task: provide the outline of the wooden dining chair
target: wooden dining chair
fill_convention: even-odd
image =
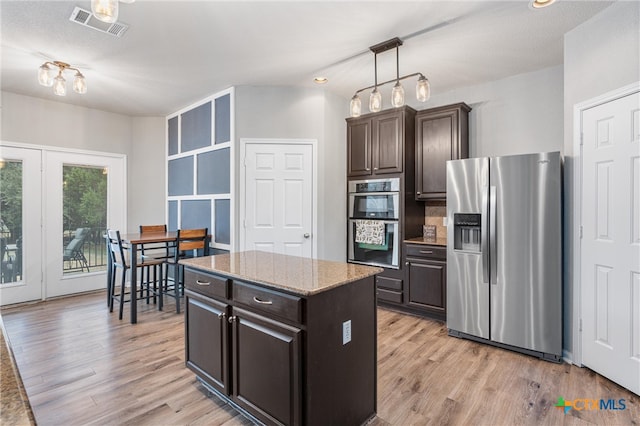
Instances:
[[[111,279],[108,284],[109,304],[109,311],[113,313],[113,305],[114,301],[118,301],[119,305],[119,319],[122,320],[123,314],[124,303],[132,301],[124,298],[131,293],[126,293],[126,271],[130,269],[120,235],[120,231],[108,229],[107,234],[109,252],[112,262]],[[142,299],[145,289],[148,304],[150,293],[160,296],[159,288],[155,287],[151,288],[151,284],[148,280],[144,280],[144,276],[141,272],[140,288],[132,282],[132,288],[136,288],[140,293]],[[141,258],[137,263],[136,267],[143,269],[152,266],[154,267],[163,265],[163,259],[145,259]],[[119,294],[116,294],[117,269],[121,269],[121,282]],[[158,283],[162,283],[162,268],[159,268],[160,272]]]
[[[177,231],[176,246],[173,255],[166,259],[166,263],[173,268],[173,281],[169,283],[167,270],[167,277],[162,294],[167,294],[175,298],[176,304],[176,312],[180,314],[180,299],[184,293],[184,283],[183,281],[184,267],[178,263],[182,259],[209,255],[209,241],[208,228],[202,228],[198,229],[185,229]],[[163,295],[160,303],[162,303]]]

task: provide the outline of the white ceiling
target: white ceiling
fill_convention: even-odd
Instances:
[[[373,84],[374,56],[367,47],[397,36],[404,40],[400,53],[400,75],[421,72],[429,78],[433,93],[442,93],[457,87],[477,84],[561,64],[563,60],[563,34],[611,5],[612,1],[580,1],[558,0],[553,6],[540,10],[529,9],[527,0],[507,1],[280,1],[137,1],[132,4],[121,3],[119,21],[131,26],[121,39],[72,23],[69,18],[75,6],[90,10],[90,1],[0,1],[2,50],[1,89],[5,91],[134,116],[167,115],[228,87],[242,85],[277,85],[317,87],[312,78],[320,73],[330,80],[323,88],[348,99],[358,89]],[[37,83],[37,69],[46,60],[60,60],[80,68],[86,77],[88,93],[80,96],[71,90],[72,73],[68,73],[68,95],[63,98],[54,96],[51,89]],[[395,53],[389,51],[378,55],[378,79],[382,81],[395,77]],[[415,82],[407,80],[404,87],[409,92]]]

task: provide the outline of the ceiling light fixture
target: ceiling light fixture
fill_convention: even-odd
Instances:
[[[130,4],[136,0],[91,0],[91,10],[93,15],[98,19],[104,22],[111,23],[115,23],[118,18],[119,6],[119,2]]]
[[[555,2],[555,0],[530,0],[529,4],[530,8],[534,9],[538,9],[543,8],[549,6]]]
[[[350,113],[351,117],[357,117],[361,115],[362,109],[361,101],[359,93],[373,88],[369,101],[369,111],[374,112],[379,112],[382,108],[382,96],[377,88],[387,84],[395,82],[392,92],[391,101],[393,107],[402,107],[405,103],[405,92],[400,81],[409,78],[419,76],[416,87],[416,97],[419,102],[426,102],[430,97],[430,84],[427,78],[421,73],[417,72],[403,76],[399,76],[399,48],[404,42],[400,39],[396,37],[386,41],[370,47],[370,49],[374,54],[374,85],[357,90],[351,100],[350,105]],[[380,83],[377,80],[377,55],[393,48],[396,48],[396,78]]]
[[[314,82],[317,84],[326,84],[328,81],[329,80],[325,77],[319,76],[314,78]]]
[[[103,22],[112,23],[116,22],[118,18],[119,6],[119,0],[91,0],[91,9],[92,13],[95,17]]]
[[[53,86],[54,95],[62,96],[66,96],[66,81],[63,76],[63,72],[66,70],[71,70],[76,72],[73,84],[73,90],[77,93],[82,94],[86,93],[87,89],[85,78],[79,69],[75,68],[64,62],[56,61],[51,62],[47,61],[39,67],[38,78],[39,83],[44,86],[49,87]],[[54,77],[56,69],[51,67],[58,67],[57,75]]]

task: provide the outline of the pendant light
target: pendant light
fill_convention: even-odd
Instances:
[[[375,83],[374,88],[370,96],[369,103],[369,110],[372,112],[377,112],[381,111],[382,107],[382,97],[380,93],[377,88],[377,52],[374,56],[374,67],[375,73],[374,79]]]
[[[416,87],[416,99],[421,102],[426,102],[430,97],[430,84],[427,78],[421,73],[417,72],[403,76],[399,76],[399,48],[404,42],[396,37],[368,48],[374,53],[374,85],[359,89],[355,93],[350,102],[350,117],[357,117],[361,115],[362,109],[359,93],[366,90],[373,89],[369,99],[369,112],[379,112],[382,108],[382,97],[379,88],[387,84],[394,83],[391,95],[391,103],[393,107],[400,107],[405,105],[405,91],[401,83],[402,80],[412,77],[419,76]],[[384,52],[394,48],[396,49],[396,78],[378,84],[377,78],[377,54]]]
[[[392,106],[397,108],[403,106],[405,103],[405,94],[404,89],[400,83],[399,74],[399,59],[398,46],[396,46],[396,83],[392,89],[391,100]]]

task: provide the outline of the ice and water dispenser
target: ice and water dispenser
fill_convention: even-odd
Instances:
[[[481,253],[481,214],[464,214],[454,213],[454,249],[458,250],[476,252]]]

